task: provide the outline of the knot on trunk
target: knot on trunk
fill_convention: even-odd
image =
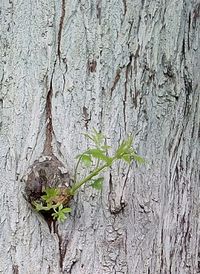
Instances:
[[[38,161],[37,159],[30,168],[28,173],[25,179],[26,186],[25,187],[25,198],[31,205],[35,209],[34,203],[42,203],[42,199],[41,197],[45,194],[43,190],[50,188],[55,188],[58,190],[58,194],[56,197],[52,198],[51,202],[53,205],[59,203],[64,206],[68,205],[71,198],[68,192],[69,187],[73,181],[70,177],[69,173],[62,163],[54,156],[43,156]],[[42,210],[38,212],[40,212],[48,223],[53,221],[51,214],[52,214],[52,210]]]

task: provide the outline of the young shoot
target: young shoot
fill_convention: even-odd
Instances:
[[[54,220],[62,222],[66,219],[71,210],[68,206],[70,200],[76,193],[81,186],[87,184],[97,190],[101,190],[103,185],[104,178],[100,175],[112,166],[114,162],[122,160],[128,165],[129,165],[134,161],[140,164],[144,163],[144,159],[136,153],[132,146],[133,142],[133,138],[130,136],[123,140],[114,153],[115,154],[110,154],[111,147],[106,145],[106,139],[104,135],[94,129],[93,134],[84,134],[86,138],[90,140],[92,144],[88,149],[76,157],[77,161],[75,168],[74,175],[74,181],[72,186],[68,188],[50,187],[45,188],[42,195],[39,200],[33,202],[33,205],[37,211],[49,212]],[[81,171],[83,168],[87,170],[86,175],[81,178]]]

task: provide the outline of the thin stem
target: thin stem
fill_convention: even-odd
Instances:
[[[90,180],[95,176],[99,174],[102,170],[110,166],[107,164],[106,164],[102,166],[98,168],[97,168],[90,174],[82,180],[81,181],[74,184],[70,190],[70,194],[73,195],[75,194],[76,190],[80,188],[83,184]]]
[[[74,181],[76,184],[77,175],[78,167],[80,163],[81,159],[83,155],[84,154],[80,155],[79,159],[78,160],[75,168],[74,177]]]

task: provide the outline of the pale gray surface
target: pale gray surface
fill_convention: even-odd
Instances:
[[[200,235],[199,203],[200,113],[200,62],[199,39],[200,4],[198,0],[63,0],[55,1],[49,0],[33,1],[1,0],[0,5],[0,123],[0,209],[0,273],[15,274],[45,274],[49,273],[82,274],[143,274],[167,273],[193,274],[200,273],[199,239]],[[130,132],[135,135],[135,149],[148,160],[147,165],[137,168],[134,164],[129,170],[122,165],[117,165],[105,175],[105,184],[102,194],[91,189],[82,190],[75,198],[72,215],[67,222],[59,226],[60,248],[57,234],[51,234],[45,222],[31,210],[22,196],[24,185],[19,181],[27,172],[29,166],[42,155],[46,137],[46,116],[47,96],[50,89],[52,97],[53,152],[73,173],[74,156],[87,146],[86,139],[80,134],[93,128],[102,129],[110,138],[108,142],[115,145]]]

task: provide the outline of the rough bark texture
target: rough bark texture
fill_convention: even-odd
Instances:
[[[55,274],[59,273],[72,274],[140,274],[171,273],[192,274],[200,273],[200,253],[199,249],[200,233],[199,161],[200,155],[200,90],[199,86],[200,72],[200,26],[200,2],[196,0],[51,0],[32,1],[1,0],[0,7],[0,61],[0,190],[0,273],[29,274]],[[31,210],[23,196],[24,184],[21,180],[27,173],[29,167],[43,155],[54,155],[62,162],[69,173],[73,174],[74,156],[88,145],[81,132],[91,131],[93,127],[103,131],[111,138],[107,142],[116,146],[123,137],[131,132],[135,137],[135,148],[147,161],[146,165],[138,167],[134,165],[127,169],[121,163],[105,174],[105,183],[102,193],[84,187],[72,202],[73,213],[65,223],[57,226],[50,232],[47,224],[40,216]]]

